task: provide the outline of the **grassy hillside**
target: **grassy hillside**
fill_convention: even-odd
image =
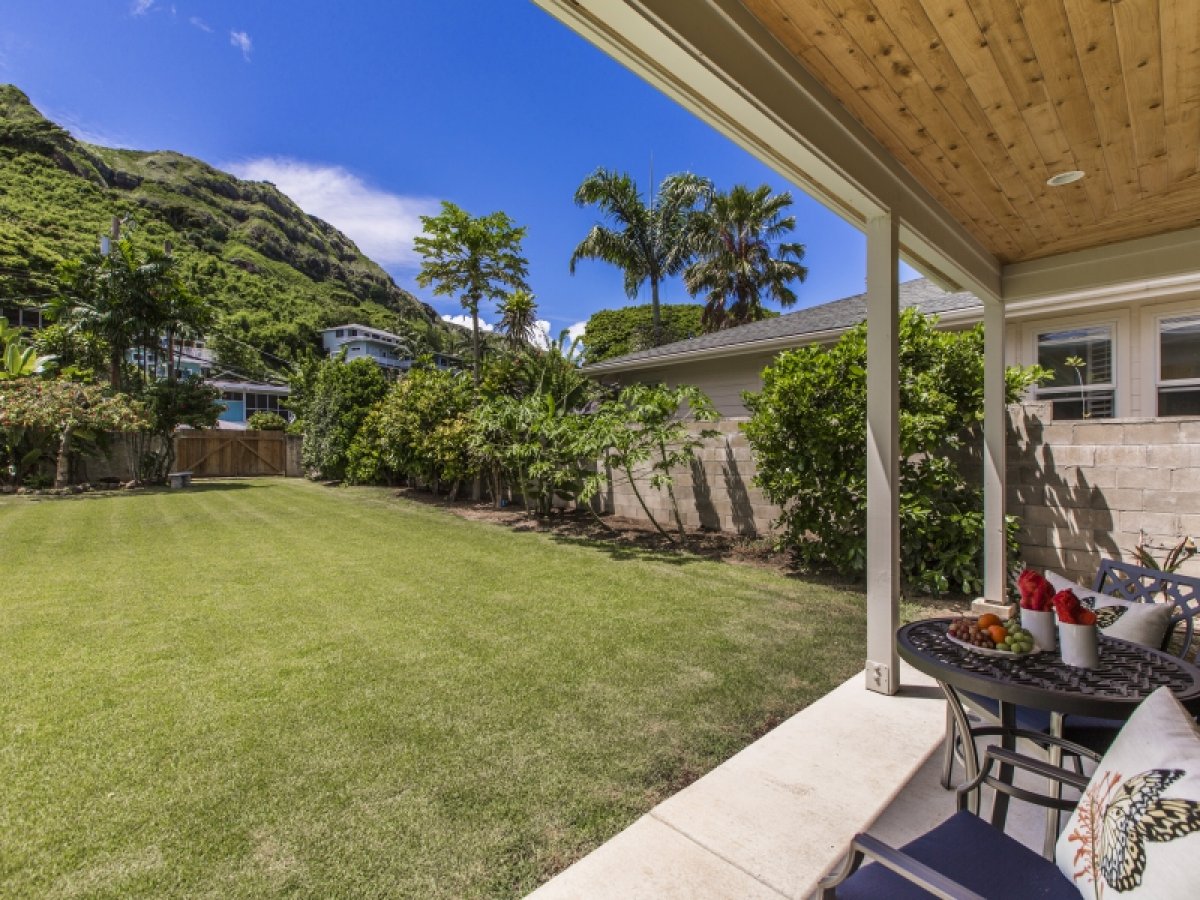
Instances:
[[[41,297],[52,289],[57,263],[92,250],[114,216],[130,215],[137,224],[135,240],[152,246],[171,240],[190,286],[222,312],[222,330],[271,353],[296,359],[315,349],[315,330],[348,321],[426,334],[437,347],[447,332],[431,309],[394,284],[385,271],[365,257],[347,237],[328,223],[307,214],[268,182],[245,182],[191,157],[168,151],[145,152],[105,148],[84,143],[42,116],[18,88],[0,84],[0,299]]]

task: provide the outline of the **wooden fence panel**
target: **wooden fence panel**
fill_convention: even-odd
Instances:
[[[287,474],[287,435],[282,431],[218,431],[178,432],[175,437],[176,467],[177,471],[191,471],[195,477],[218,477],[279,476]]]

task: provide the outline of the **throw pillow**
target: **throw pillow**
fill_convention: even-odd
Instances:
[[[1137,708],[1099,764],[1056,846],[1056,864],[1088,900],[1116,896],[1160,900],[1195,897],[1200,880],[1200,728],[1166,687],[1158,689]]]
[[[1162,647],[1175,608],[1170,603],[1136,603],[1079,586],[1066,577],[1047,569],[1045,576],[1056,591],[1071,589],[1082,603],[1096,611],[1098,628],[1107,635],[1158,649]]]

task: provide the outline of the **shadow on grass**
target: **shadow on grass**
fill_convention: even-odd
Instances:
[[[189,488],[175,489],[164,486],[149,486],[132,489],[114,489],[94,490],[80,493],[9,495],[32,502],[55,502],[80,501],[119,498],[129,499],[166,494],[177,494],[200,493],[261,488],[263,485],[240,481],[222,481],[206,482],[193,481]]]
[[[667,543],[664,539],[661,546],[654,546],[649,540],[634,544],[622,543],[615,539],[606,539],[602,536],[582,536],[551,532],[547,536],[556,543],[571,546],[584,547],[606,553],[610,558],[619,561],[649,561],[662,562],[679,566],[711,561],[711,557],[703,556]]]

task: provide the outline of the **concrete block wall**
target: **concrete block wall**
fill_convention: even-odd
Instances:
[[[1118,419],[1099,422],[1052,422],[1049,404],[1031,403],[1009,409],[1008,483],[1007,512],[1020,517],[1023,561],[1033,566],[1053,568],[1078,579],[1089,581],[1103,558],[1131,559],[1142,532],[1157,559],[1186,535],[1200,540],[1200,419]],[[1200,560],[1192,559],[1180,571],[1200,576]]]
[[[1200,541],[1200,419],[1125,419],[1100,422],[1052,422],[1049,404],[1030,403],[1009,408],[1008,485],[1007,512],[1020,520],[1021,561],[1036,568],[1051,568],[1089,584],[1102,558],[1131,559],[1142,529],[1157,558],[1186,535]],[[753,484],[755,469],[752,449],[739,427],[745,418],[726,418],[712,426],[722,434],[700,449],[694,469],[675,472],[676,492],[686,526],[750,535],[768,535],[778,511]],[[645,522],[645,515],[622,477],[611,481],[603,507],[619,515]],[[672,527],[667,493],[649,488],[647,471],[642,473],[638,484],[653,513],[665,527]],[[1200,576],[1200,557],[1182,567],[1181,572]]]
[[[727,418],[706,426],[720,432],[720,436],[706,442],[697,452],[697,460],[691,468],[673,472],[674,488],[684,523],[689,528],[731,532],[747,536],[770,534],[772,520],[778,516],[778,509],[767,500],[753,483],[754,463],[751,446],[738,427],[745,418]],[[605,510],[636,520],[648,521],[624,476],[610,473],[608,490],[603,503]],[[667,491],[652,489],[649,484],[649,467],[635,472],[639,490],[655,518],[667,529],[674,527]]]

